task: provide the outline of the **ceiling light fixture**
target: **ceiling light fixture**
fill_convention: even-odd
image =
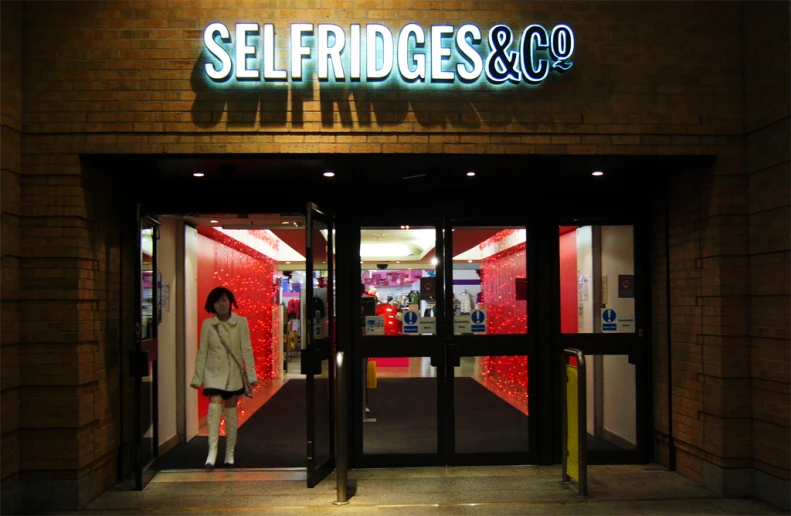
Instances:
[[[597,170],[592,173],[593,176],[602,176],[605,174],[602,171],[598,170]]]
[[[210,223],[214,224],[218,223],[218,220],[212,219],[211,218]]]
[[[473,177],[477,174],[473,171],[468,171],[466,175],[469,177]]]
[[[439,263],[439,260],[435,257],[434,256],[431,260],[431,264],[435,266]]]
[[[335,175],[335,173],[331,171],[327,171],[323,173],[324,177],[334,177]]]
[[[285,220],[281,222],[281,225],[286,225],[290,224],[290,221]]]
[[[471,259],[466,260],[469,262],[467,263],[473,263],[473,260]]]
[[[201,172],[194,172],[193,175],[195,177],[204,177],[205,174]]]

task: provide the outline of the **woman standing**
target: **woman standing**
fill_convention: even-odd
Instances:
[[[195,373],[190,385],[197,390],[203,384],[203,395],[208,396],[210,400],[207,419],[209,452],[205,464],[207,468],[213,467],[216,459],[219,435],[219,429],[223,408],[226,422],[226,445],[225,466],[233,466],[238,423],[238,413],[237,404],[239,395],[245,392],[244,373],[250,385],[254,387],[258,383],[250,337],[250,332],[247,319],[233,312],[231,308],[239,308],[231,291],[223,287],[218,287],[209,292],[204,310],[215,315],[203,321],[200,333],[200,345],[196,358]]]

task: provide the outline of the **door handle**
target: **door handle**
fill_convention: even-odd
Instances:
[[[460,344],[449,341],[447,346],[447,350],[448,362],[454,367],[460,367],[461,349]]]
[[[306,375],[309,373],[316,375],[320,375],[322,372],[322,362],[316,349],[307,348],[300,351],[300,369],[301,374]]]

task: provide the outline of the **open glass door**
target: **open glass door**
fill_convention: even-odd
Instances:
[[[334,316],[334,223],[331,217],[323,213],[311,202],[307,207],[306,240],[306,306],[305,347],[302,351],[301,370],[306,376],[307,433],[307,487],[314,487],[334,469],[334,430],[332,405],[334,384],[334,337],[335,333]]]
[[[136,278],[136,305],[137,309],[135,346],[130,363],[131,374],[134,378],[135,406],[135,416],[134,461],[136,489],[142,490],[155,474],[149,467],[158,455],[157,358],[158,347],[157,336],[157,327],[161,318],[159,292],[160,294],[160,279],[157,267],[157,242],[159,234],[159,223],[156,219],[142,214],[138,211],[138,236],[137,240],[138,274]]]

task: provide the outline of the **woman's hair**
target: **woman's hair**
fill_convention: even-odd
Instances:
[[[215,287],[209,294],[206,301],[205,306],[205,310],[210,313],[216,314],[214,307],[214,305],[223,295],[227,297],[230,302],[232,308],[238,308],[238,306],[233,293],[228,289],[224,287]]]

